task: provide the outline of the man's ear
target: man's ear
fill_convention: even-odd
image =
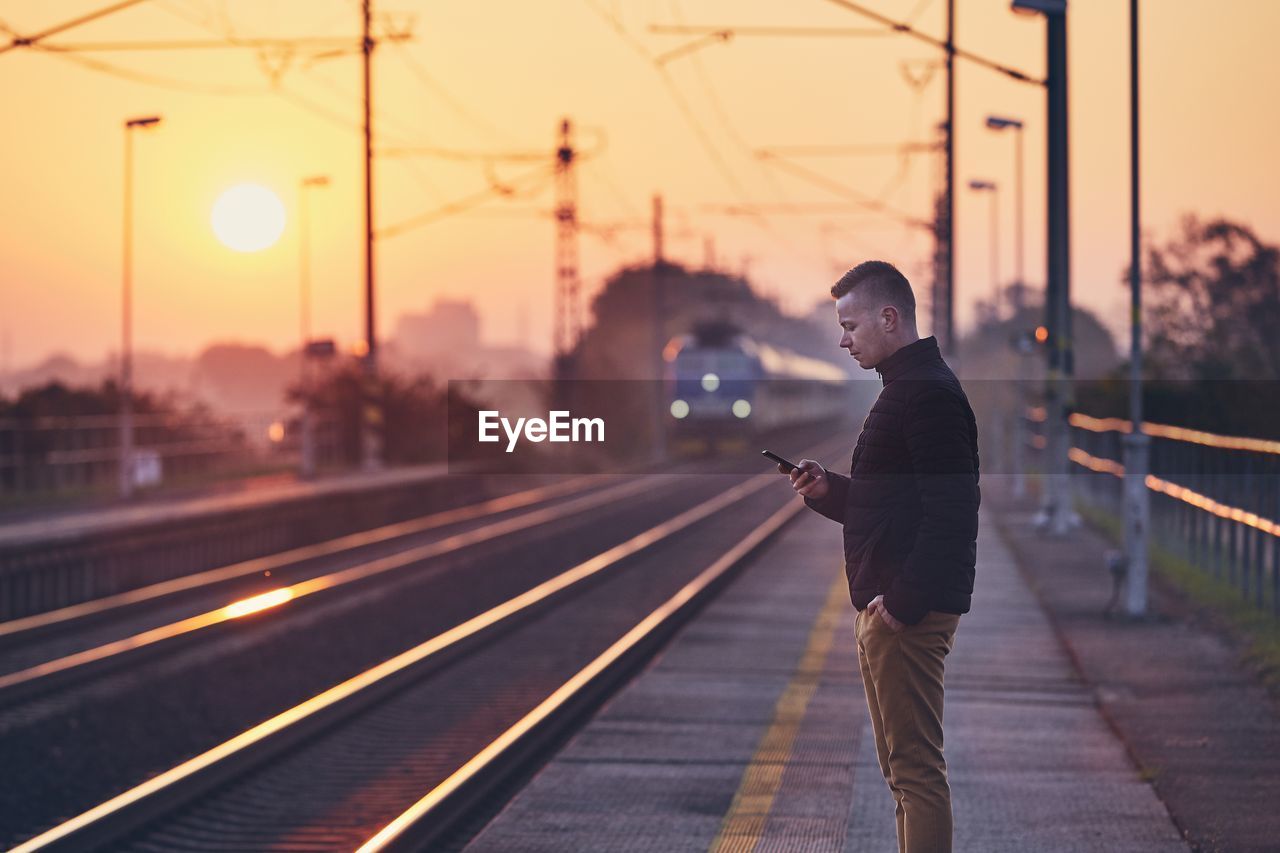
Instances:
[[[890,305],[883,308],[881,312],[884,329],[886,333],[890,333],[896,330],[899,324],[899,315],[898,311],[895,307]]]

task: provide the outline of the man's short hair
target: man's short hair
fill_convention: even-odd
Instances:
[[[891,263],[873,260],[864,262],[845,273],[831,288],[831,296],[837,299],[857,289],[874,302],[895,306],[904,322],[914,323],[916,303],[912,289],[906,277]]]

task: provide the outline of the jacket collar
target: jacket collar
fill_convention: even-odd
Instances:
[[[930,335],[900,348],[881,362],[875,369],[882,377],[883,385],[899,377],[915,366],[927,362],[941,359],[939,347],[935,336]]]

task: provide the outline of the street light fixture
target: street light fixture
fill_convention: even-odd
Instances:
[[[310,388],[310,346],[311,328],[310,305],[310,228],[308,198],[308,189],[328,187],[330,181],[328,175],[314,175],[302,179],[299,186],[300,308],[301,341],[300,352],[300,377],[303,393],[303,404],[300,457],[300,473],[305,479],[315,475],[315,452],[314,427],[309,396]]]
[[[124,124],[124,162],[122,284],[122,343],[120,373],[120,405],[119,492],[122,499],[132,496],[134,482],[134,448],[132,397],[132,276],[133,222],[133,130],[154,127],[162,121],[159,115],[127,119]]]
[[[1013,0],[1011,5],[1014,12],[1022,14],[1066,15],[1067,0]]]
[[[1013,312],[1016,317],[1024,306],[1025,291],[1026,287],[1024,261],[1024,193],[1023,122],[1018,119],[991,115],[986,118],[986,127],[998,132],[1008,129],[1016,130],[1015,165],[1015,278],[1013,286]]]
[[[994,317],[998,321],[1000,312],[1000,291],[998,263],[999,246],[998,233],[998,186],[996,182],[988,180],[970,180],[968,185],[970,190],[977,192],[985,192],[990,193],[991,202],[990,209],[991,218],[990,227],[990,271],[993,293],[992,302]]]

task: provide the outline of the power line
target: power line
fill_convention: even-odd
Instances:
[[[827,38],[860,37],[882,37],[892,34],[881,29],[875,28],[806,27],[788,26],[743,26],[721,27],[702,25],[688,25],[681,23],[676,25],[664,24],[652,24],[649,28],[650,32],[657,34],[682,34],[706,36],[725,41],[737,36],[763,36],[767,37],[782,36]]]
[[[631,216],[633,220],[639,221],[643,219],[639,209],[617,182],[614,176],[605,171],[605,167],[601,164],[599,172],[595,172],[597,164],[588,164],[591,171],[606,187],[627,215]]]
[[[904,21],[908,25],[913,24],[931,4],[933,0],[919,0],[916,7],[912,10]]]
[[[134,82],[182,92],[228,96],[250,96],[275,95],[335,126],[351,131],[362,132],[361,124],[300,93],[286,88],[271,74],[272,85],[262,89],[196,83],[128,69],[100,60],[78,55],[80,51],[114,50],[119,51],[146,50],[177,50],[189,48],[237,48],[244,49],[289,48],[298,43],[322,47],[354,45],[359,50],[359,42],[351,39],[322,37],[293,39],[244,38],[235,35],[229,28],[222,35],[208,21],[194,21],[166,4],[161,7],[220,36],[216,41],[177,41],[90,43],[64,45],[32,44],[33,48],[101,73]],[[411,162],[401,163],[432,196],[440,198],[440,190]],[[352,93],[341,91],[331,80],[309,73],[312,80],[328,87],[344,97],[354,97]],[[546,157],[545,153],[539,153],[538,160]]]
[[[186,81],[122,67],[114,64],[73,53],[62,52],[45,45],[38,45],[34,49],[93,71],[132,82],[173,91],[195,94],[238,97],[272,95],[279,97],[331,124],[346,130],[360,132],[360,126],[351,119],[277,83],[261,89],[246,87],[237,87]]]
[[[1046,80],[1035,78],[1021,71],[962,49],[917,30],[910,23],[894,20],[849,0],[826,0],[829,2],[867,18],[874,20],[895,32],[906,35],[948,52],[952,55],[998,72],[1019,81],[1044,86]]]
[[[361,94],[320,74],[313,68],[301,68],[302,73],[311,81],[322,86],[339,96],[345,101],[359,99]],[[375,112],[379,123],[390,123],[398,126],[399,130],[417,138],[421,133],[420,129],[400,120],[398,115],[390,115],[380,110]],[[402,137],[394,139],[396,145],[410,145],[406,140]],[[362,132],[361,126],[352,120],[350,126]],[[381,136],[386,138],[387,134],[382,131]],[[275,85],[280,86],[277,81]]]
[[[154,5],[171,15],[203,29],[216,32],[220,35],[234,35],[224,30],[216,30],[209,20],[208,15],[202,3],[194,3],[201,11],[194,14],[183,5],[179,6],[176,0],[154,0]],[[199,15],[198,19],[195,14]]]
[[[89,13],[29,36],[13,35],[11,42],[7,45],[0,46],[0,54],[19,47],[29,47],[36,46],[40,41],[57,34],[139,4],[144,0],[123,0],[108,7]]]
[[[511,162],[533,162],[545,160],[547,156],[546,151],[490,151],[455,149],[436,146],[395,146],[378,149],[382,156],[400,158],[425,157],[448,160],[469,162],[480,161],[488,163],[500,161]]]
[[[210,40],[82,42],[62,43],[55,45],[39,45],[44,49],[65,52],[124,52],[207,50],[285,48],[292,49],[299,46],[308,46],[331,48],[351,47],[357,51],[360,44],[348,38],[330,37],[303,37],[290,39],[226,37],[222,39]]]
[[[896,155],[911,153],[936,151],[940,145],[936,142],[911,141],[902,143],[886,143],[772,146],[756,149],[757,154],[771,156],[851,157],[856,156]]]
[[[32,49],[104,74],[133,82],[181,92],[227,96],[261,95],[266,91],[241,87],[199,83],[128,69],[109,63],[74,53],[64,52],[53,46],[47,45],[35,45]]]
[[[701,210],[711,213],[728,216],[744,216],[751,215],[756,211],[773,215],[785,215],[808,216],[813,215],[830,216],[834,214],[867,213],[866,205],[853,202],[840,203],[806,202],[788,202],[774,204],[764,203],[752,205],[729,203],[704,203],[696,206]],[[902,223],[892,220],[887,220],[877,211],[877,216],[866,221],[899,227]]]
[[[657,71],[668,93],[714,166],[732,190],[746,201],[751,202],[750,195],[729,166],[726,160],[697,117],[664,66],[657,64],[652,56],[608,10],[601,8],[595,0],[584,0],[588,7],[604,20],[621,39]],[[789,251],[795,251],[795,247],[780,235],[763,216],[756,218],[756,224],[769,234]]]
[[[122,67],[100,60],[78,55],[82,51],[125,51],[170,50],[193,48],[291,48],[297,44],[321,46],[360,44],[349,38],[307,37],[296,39],[247,39],[236,36],[224,11],[224,28],[221,32],[205,20],[197,21],[166,3],[159,4],[160,8],[212,32],[220,37],[218,41],[170,41],[61,44],[57,45],[39,43],[45,38],[135,4],[143,0],[121,3],[52,28],[34,36],[18,37],[8,47],[0,47],[0,53],[15,46],[27,46],[100,73],[137,83],[180,92],[226,96],[256,96],[272,93],[335,125],[348,129],[361,129],[354,121],[280,85],[277,75],[272,75],[273,85],[262,90],[245,87],[192,82]]]
[[[703,46],[717,42],[727,43],[731,38],[733,34],[731,30],[716,30],[683,45],[656,56],[653,60],[656,65],[663,66],[669,62],[684,55],[693,53],[700,50]]]
[[[717,39],[726,41],[737,32],[768,36],[836,36],[845,37],[875,35],[891,35],[896,31],[910,30],[909,25],[889,21],[881,16],[877,20],[891,24],[889,29],[868,30],[864,29],[814,27],[687,27],[682,22],[677,25],[654,25],[650,29],[660,32],[704,33],[703,38],[664,55],[664,60],[691,53]],[[813,172],[791,164],[777,163],[805,178],[873,210],[883,211],[917,229],[923,222],[891,208],[886,202],[905,182],[910,173],[911,159],[908,152],[899,148],[893,152],[900,155],[900,165],[881,190],[877,198],[871,199]],[[927,7],[929,0],[921,0],[911,14],[917,17]],[[937,146],[920,146],[920,150],[936,150]]]
[[[932,230],[933,224],[900,211],[880,201],[873,199],[823,175],[774,155],[762,154],[761,156],[768,162],[827,190],[850,200],[861,207],[878,212],[918,227]]]
[[[495,136],[511,140],[512,136],[470,109],[459,99],[453,95],[418,63],[404,46],[396,42],[393,50],[408,70],[422,85],[459,116],[473,125]]]
[[[584,0],[589,7],[605,20],[624,41],[649,64],[654,66],[670,96],[702,145],[705,151],[725,180],[738,193],[745,196],[745,191],[736,177],[729,168],[721,153],[714,144],[665,69],[654,62],[654,58],[634,38],[610,12],[601,8],[594,0]]]
[[[397,236],[411,230],[467,210],[496,196],[516,197],[540,191],[553,175],[553,166],[549,165],[520,176],[502,185],[496,185],[411,217],[377,231],[376,236],[381,239]],[[515,185],[530,183],[535,179],[542,179],[542,182],[519,188]]]
[[[731,121],[720,97],[700,57],[694,54],[692,61],[696,72],[706,91],[714,112],[721,126],[731,140],[743,151],[749,155],[753,153],[752,149]],[[772,171],[768,170],[757,158],[752,157],[761,173],[777,195],[787,201],[791,200]],[[671,0],[670,9],[678,21],[683,25],[683,16],[678,0]]]

